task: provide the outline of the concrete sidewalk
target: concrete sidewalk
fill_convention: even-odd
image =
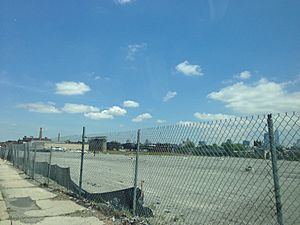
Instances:
[[[50,225],[54,224],[67,225],[103,225],[105,223],[97,218],[92,216],[83,217],[85,208],[66,198],[62,199],[58,196],[26,180],[25,177],[20,175],[17,169],[13,168],[9,163],[0,159],[0,225],[26,225],[30,224],[43,225]]]

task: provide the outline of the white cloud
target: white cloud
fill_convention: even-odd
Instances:
[[[64,82],[56,83],[56,94],[65,95],[82,95],[86,92],[90,91],[91,90],[89,86],[82,82],[75,82],[71,81],[67,82],[68,81],[62,81]]]
[[[136,55],[142,50],[145,50],[147,48],[147,44],[145,43],[141,43],[143,44],[134,44],[128,45],[128,50],[126,58],[127,60],[134,61],[136,59]]]
[[[243,80],[241,81],[245,80],[250,79],[252,75],[250,71],[245,70],[245,71],[238,73],[240,74],[233,75],[233,79],[223,80],[222,83],[223,84],[227,85],[236,82],[236,80]]]
[[[252,75],[250,71],[244,71],[240,73],[237,77],[237,78],[241,80],[245,80],[249,79]]]
[[[205,120],[218,120],[231,119],[236,117],[232,115],[221,114],[217,114],[203,113],[202,113],[196,112],[195,114],[194,112],[194,117],[198,118],[196,119]]]
[[[33,103],[21,104],[17,105],[17,107],[26,109],[31,112],[46,113],[60,113],[60,110],[58,108],[57,109],[53,103],[44,103],[36,102],[38,103]]]
[[[173,91],[168,91],[166,95],[164,96],[163,101],[165,102],[173,98],[177,95],[177,92],[175,91],[171,92]]]
[[[85,113],[84,116],[90,119],[95,120],[111,119],[115,118],[111,115],[101,112],[88,112],[90,113]]]
[[[194,122],[188,121],[180,121],[176,124],[181,125],[190,125],[194,124]]]
[[[165,120],[158,119],[157,121],[156,119],[156,123],[160,123],[160,124],[168,122]]]
[[[127,112],[126,110],[121,108],[122,107],[117,106],[113,106],[108,109],[107,109],[100,111],[96,111],[97,108],[91,108],[96,110],[94,111],[87,112],[83,115],[86,117],[90,119],[96,120],[107,119],[113,119],[115,115],[116,116],[122,116],[126,114]]]
[[[113,107],[108,108],[110,109],[104,110],[101,112],[108,115],[117,116],[122,116],[126,114],[127,112],[126,110],[121,108],[122,107],[116,106],[111,106]]]
[[[106,81],[110,81],[110,78],[105,76],[95,76],[94,79],[95,81],[99,80]]]
[[[81,104],[75,104],[69,103],[65,103],[63,109],[62,107],[62,111],[69,113],[83,113],[94,112],[98,112],[99,110],[99,108],[92,106]]]
[[[134,1],[132,0],[116,0],[117,3],[122,5],[131,3]]]
[[[139,107],[139,103],[135,101],[129,100],[123,102],[123,106],[129,108],[135,108]]]
[[[141,122],[145,120],[151,119],[152,118],[151,114],[147,113],[143,113],[145,114],[141,114],[131,120],[134,122]]]
[[[208,98],[219,101],[223,102],[227,108],[239,113],[246,114],[266,113],[273,112],[277,112],[300,111],[300,92],[287,92],[287,83],[276,83],[265,79],[261,79],[260,81],[251,85],[244,84],[243,82],[239,82],[224,88],[219,91],[213,92],[208,95]]]
[[[224,80],[223,79],[222,84],[228,85],[226,84],[230,84],[234,82],[234,80],[229,79],[228,80]]]
[[[186,59],[184,62],[180,63],[176,66],[176,70],[181,73],[188,76],[202,76],[203,74],[201,67],[198,65],[194,65],[190,64]]]

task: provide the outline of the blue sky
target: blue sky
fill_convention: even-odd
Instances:
[[[0,92],[1,96],[0,125],[0,140],[15,139],[25,135],[37,135],[39,127],[43,127],[47,136],[54,137],[59,131],[63,135],[80,134],[82,126],[86,126],[88,133],[125,130],[191,121],[202,121],[229,118],[236,116],[300,110],[300,92],[299,88],[300,72],[300,1],[219,1],[209,0],[171,1],[115,0],[63,1],[29,1],[5,0],[0,2]]]

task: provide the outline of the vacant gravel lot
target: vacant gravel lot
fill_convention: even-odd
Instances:
[[[151,219],[154,224],[253,224],[276,224],[276,213],[271,165],[268,160],[221,157],[170,156],[162,156],[140,155],[139,166],[139,185],[144,181],[145,204],[154,210],[155,218]],[[83,185],[84,189],[91,192],[107,192],[133,186],[134,169],[135,161],[134,155],[108,154],[99,154],[95,156],[86,153],[84,162]],[[284,220],[285,224],[300,224],[300,162],[278,161],[282,199]],[[55,152],[52,159],[52,163],[71,168],[71,177],[77,184],[79,177],[80,152]],[[39,153],[37,157],[41,160],[47,158],[46,153]]]

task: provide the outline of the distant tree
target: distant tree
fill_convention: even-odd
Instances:
[[[211,146],[215,149],[218,149],[220,147],[215,143]]]
[[[283,153],[284,151],[284,147],[282,146],[276,146],[276,150],[279,152]]]
[[[123,149],[128,150],[132,150],[136,149],[137,145],[133,143],[131,143],[131,141],[129,139],[125,142],[127,143],[122,144]]]
[[[116,141],[110,141],[112,142],[107,142],[107,149],[110,150],[118,150],[122,147],[121,143],[120,143]]]
[[[146,138],[144,145],[146,145],[146,146],[151,144],[151,142],[147,139]]]
[[[184,142],[183,140],[182,147],[187,148],[195,148],[195,143],[191,141],[187,138],[186,142],[185,140]]]
[[[222,143],[222,145],[221,145],[227,153],[229,153],[241,151],[245,151],[245,147],[241,144],[239,143],[235,143],[225,142],[227,143]]]

